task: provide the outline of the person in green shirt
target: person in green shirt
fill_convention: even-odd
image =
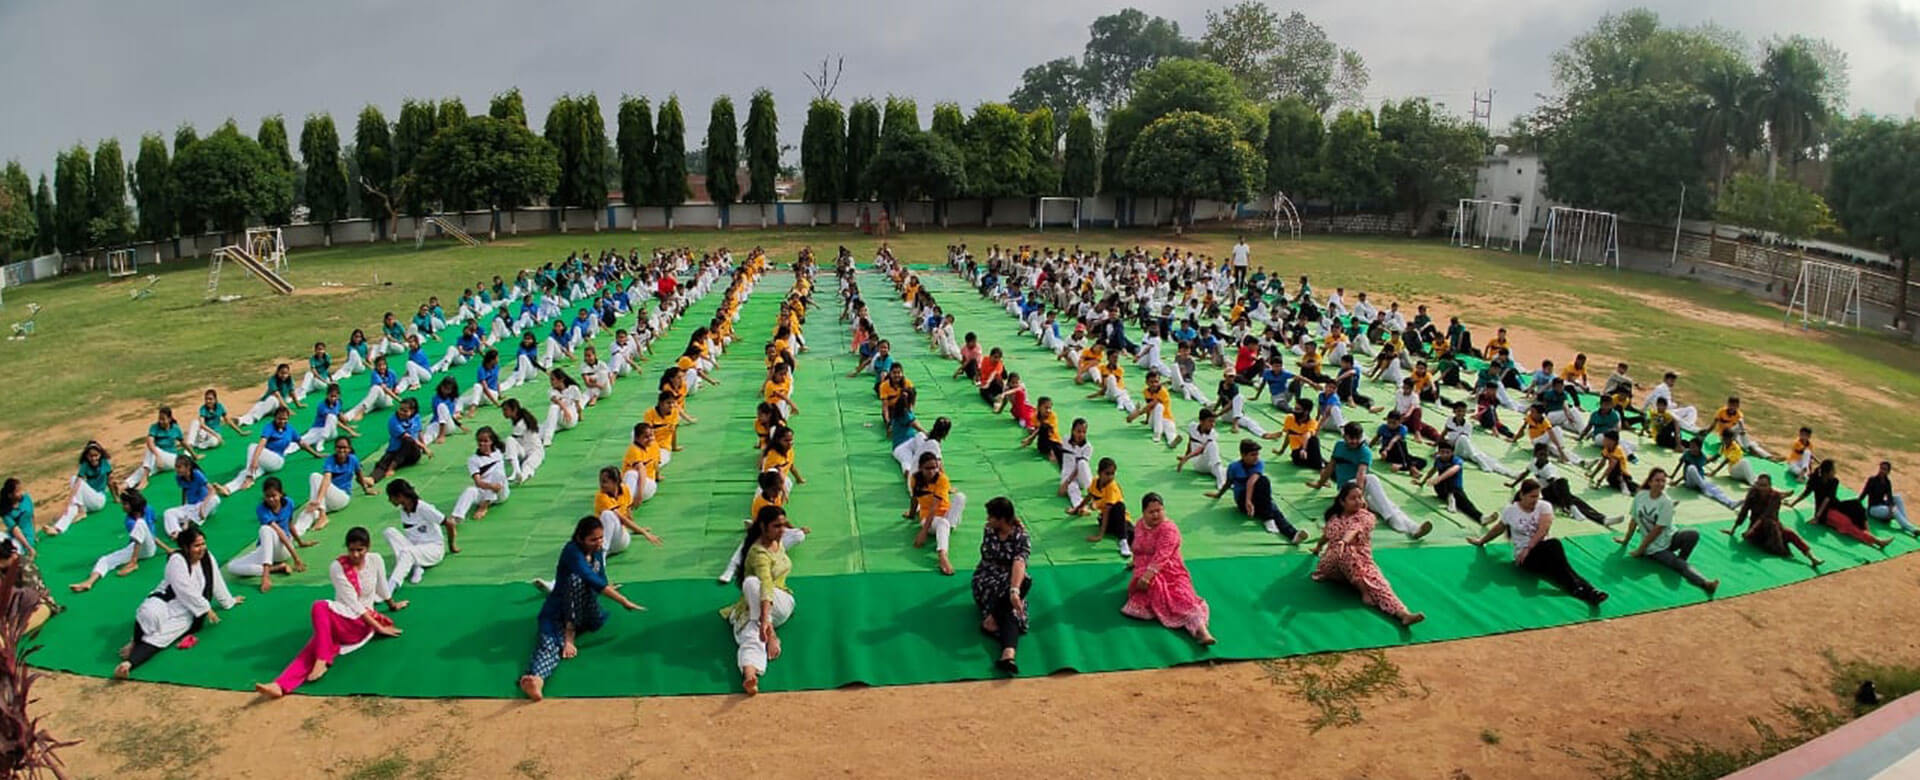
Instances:
[[[741,565],[734,578],[740,583],[741,597],[719,613],[728,620],[737,646],[736,663],[742,674],[744,691],[749,695],[758,694],[760,678],[766,673],[768,663],[781,655],[781,645],[777,631],[791,616],[794,606],[793,595],[786,581],[793,566],[781,541],[790,524],[782,507],[769,505],[761,508],[748,529],[742,545],[744,552]]]
[[[163,405],[157,409],[155,422],[149,425],[145,442],[142,464],[131,472],[125,479],[123,486],[132,489],[143,490],[147,487],[149,475],[162,471],[171,471],[185,440],[185,436],[170,407]]]
[[[1642,535],[1642,543],[1630,552],[1631,556],[1648,558],[1673,570],[1711,596],[1719,587],[1719,580],[1708,580],[1692,567],[1688,560],[1699,541],[1699,533],[1692,529],[1676,531],[1674,527],[1675,504],[1671,496],[1666,494],[1667,474],[1663,468],[1655,468],[1649,474],[1641,490],[1634,496],[1630,516],[1632,520],[1625,535],[1615,539],[1622,547],[1626,547],[1638,530]]]
[[[36,542],[32,499],[18,478],[8,477],[0,486],[0,521],[4,521],[5,534],[30,560],[36,553]]]
[[[111,475],[113,470],[110,458],[103,446],[96,441],[90,441],[84,446],[79,458],[75,476],[70,479],[71,498],[65,512],[46,532],[51,536],[56,536],[67,531],[71,525],[89,514],[103,509],[113,494]]]

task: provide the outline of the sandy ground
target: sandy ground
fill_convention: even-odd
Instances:
[[[88,740],[63,752],[75,776],[604,778],[672,775],[737,776],[769,772],[798,777],[1038,773],[1059,776],[1285,776],[1359,778],[1501,778],[1590,776],[1593,748],[1640,729],[1734,747],[1755,741],[1747,717],[1773,718],[1782,702],[1836,705],[1823,652],[1890,663],[1920,663],[1920,641],[1908,632],[1862,631],[1863,626],[1912,626],[1920,617],[1920,601],[1911,598],[1920,556],[1905,556],[1788,588],[1631,618],[1385,651],[1407,689],[1359,702],[1361,723],[1311,731],[1312,706],[1259,662],[1024,680],[745,696],[550,701],[341,699],[299,697],[261,705],[250,695],[57,675],[40,681],[39,710],[55,735]]]

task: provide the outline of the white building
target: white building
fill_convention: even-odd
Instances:
[[[1498,144],[1493,153],[1480,160],[1480,171],[1473,182],[1473,200],[1489,200],[1506,206],[1483,207],[1457,217],[1471,234],[1491,236],[1495,238],[1518,238],[1533,231],[1547,231],[1548,213],[1555,204],[1548,201],[1548,176],[1535,152],[1511,152],[1505,144]]]

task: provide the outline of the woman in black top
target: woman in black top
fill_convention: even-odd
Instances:
[[[1894,493],[1890,479],[1891,463],[1883,460],[1879,465],[1877,473],[1867,479],[1861,493],[1869,518],[1891,521],[1907,533],[1920,537],[1920,530],[1908,518],[1903,497]]]
[[[1000,649],[995,666],[1009,675],[1018,673],[1015,655],[1020,636],[1028,631],[1028,613],[1025,598],[1033,583],[1026,570],[1032,545],[1026,530],[1016,514],[1011,500],[1001,495],[986,502],[987,521],[981,546],[980,562],[973,575],[971,585],[973,597],[982,619],[980,625],[982,631],[996,638]]]
[[[1892,538],[1881,539],[1873,536],[1867,529],[1867,512],[1859,498],[1843,500],[1838,499],[1839,481],[1835,474],[1835,461],[1828,459],[1822,461],[1809,477],[1804,491],[1785,505],[1791,508],[1810,495],[1816,499],[1810,522],[1824,525],[1841,534],[1882,549],[1892,542]]]

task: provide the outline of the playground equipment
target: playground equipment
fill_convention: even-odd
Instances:
[[[423,217],[424,224],[433,226],[464,244],[471,247],[481,247],[481,242],[465,231],[445,219],[435,216]],[[422,231],[417,235],[416,249],[420,248],[424,243],[426,232]]]
[[[230,261],[236,263],[280,294],[291,294],[294,288],[282,275],[287,268],[286,252],[281,229],[276,227],[247,228],[242,244],[219,247],[213,252],[206,293],[207,300],[219,300],[218,289],[223,264]]]
[[[1482,248],[1512,251],[1524,249],[1526,227],[1521,204],[1501,201],[1463,198],[1459,200],[1455,215],[1451,241],[1454,246],[1465,248]]]
[[[1288,231],[1292,239],[1297,240],[1301,237],[1301,221],[1297,210],[1291,200],[1282,193],[1275,193],[1273,204],[1273,237],[1278,239],[1283,228]]]
[[[137,258],[134,250],[130,248],[111,250],[108,254],[108,278],[123,278],[137,274]]]
[[[1861,308],[1860,269],[1826,261],[1804,260],[1789,302],[1785,320],[1790,321],[1798,310],[1803,330],[1816,320],[1826,325],[1833,325],[1861,327]]]

